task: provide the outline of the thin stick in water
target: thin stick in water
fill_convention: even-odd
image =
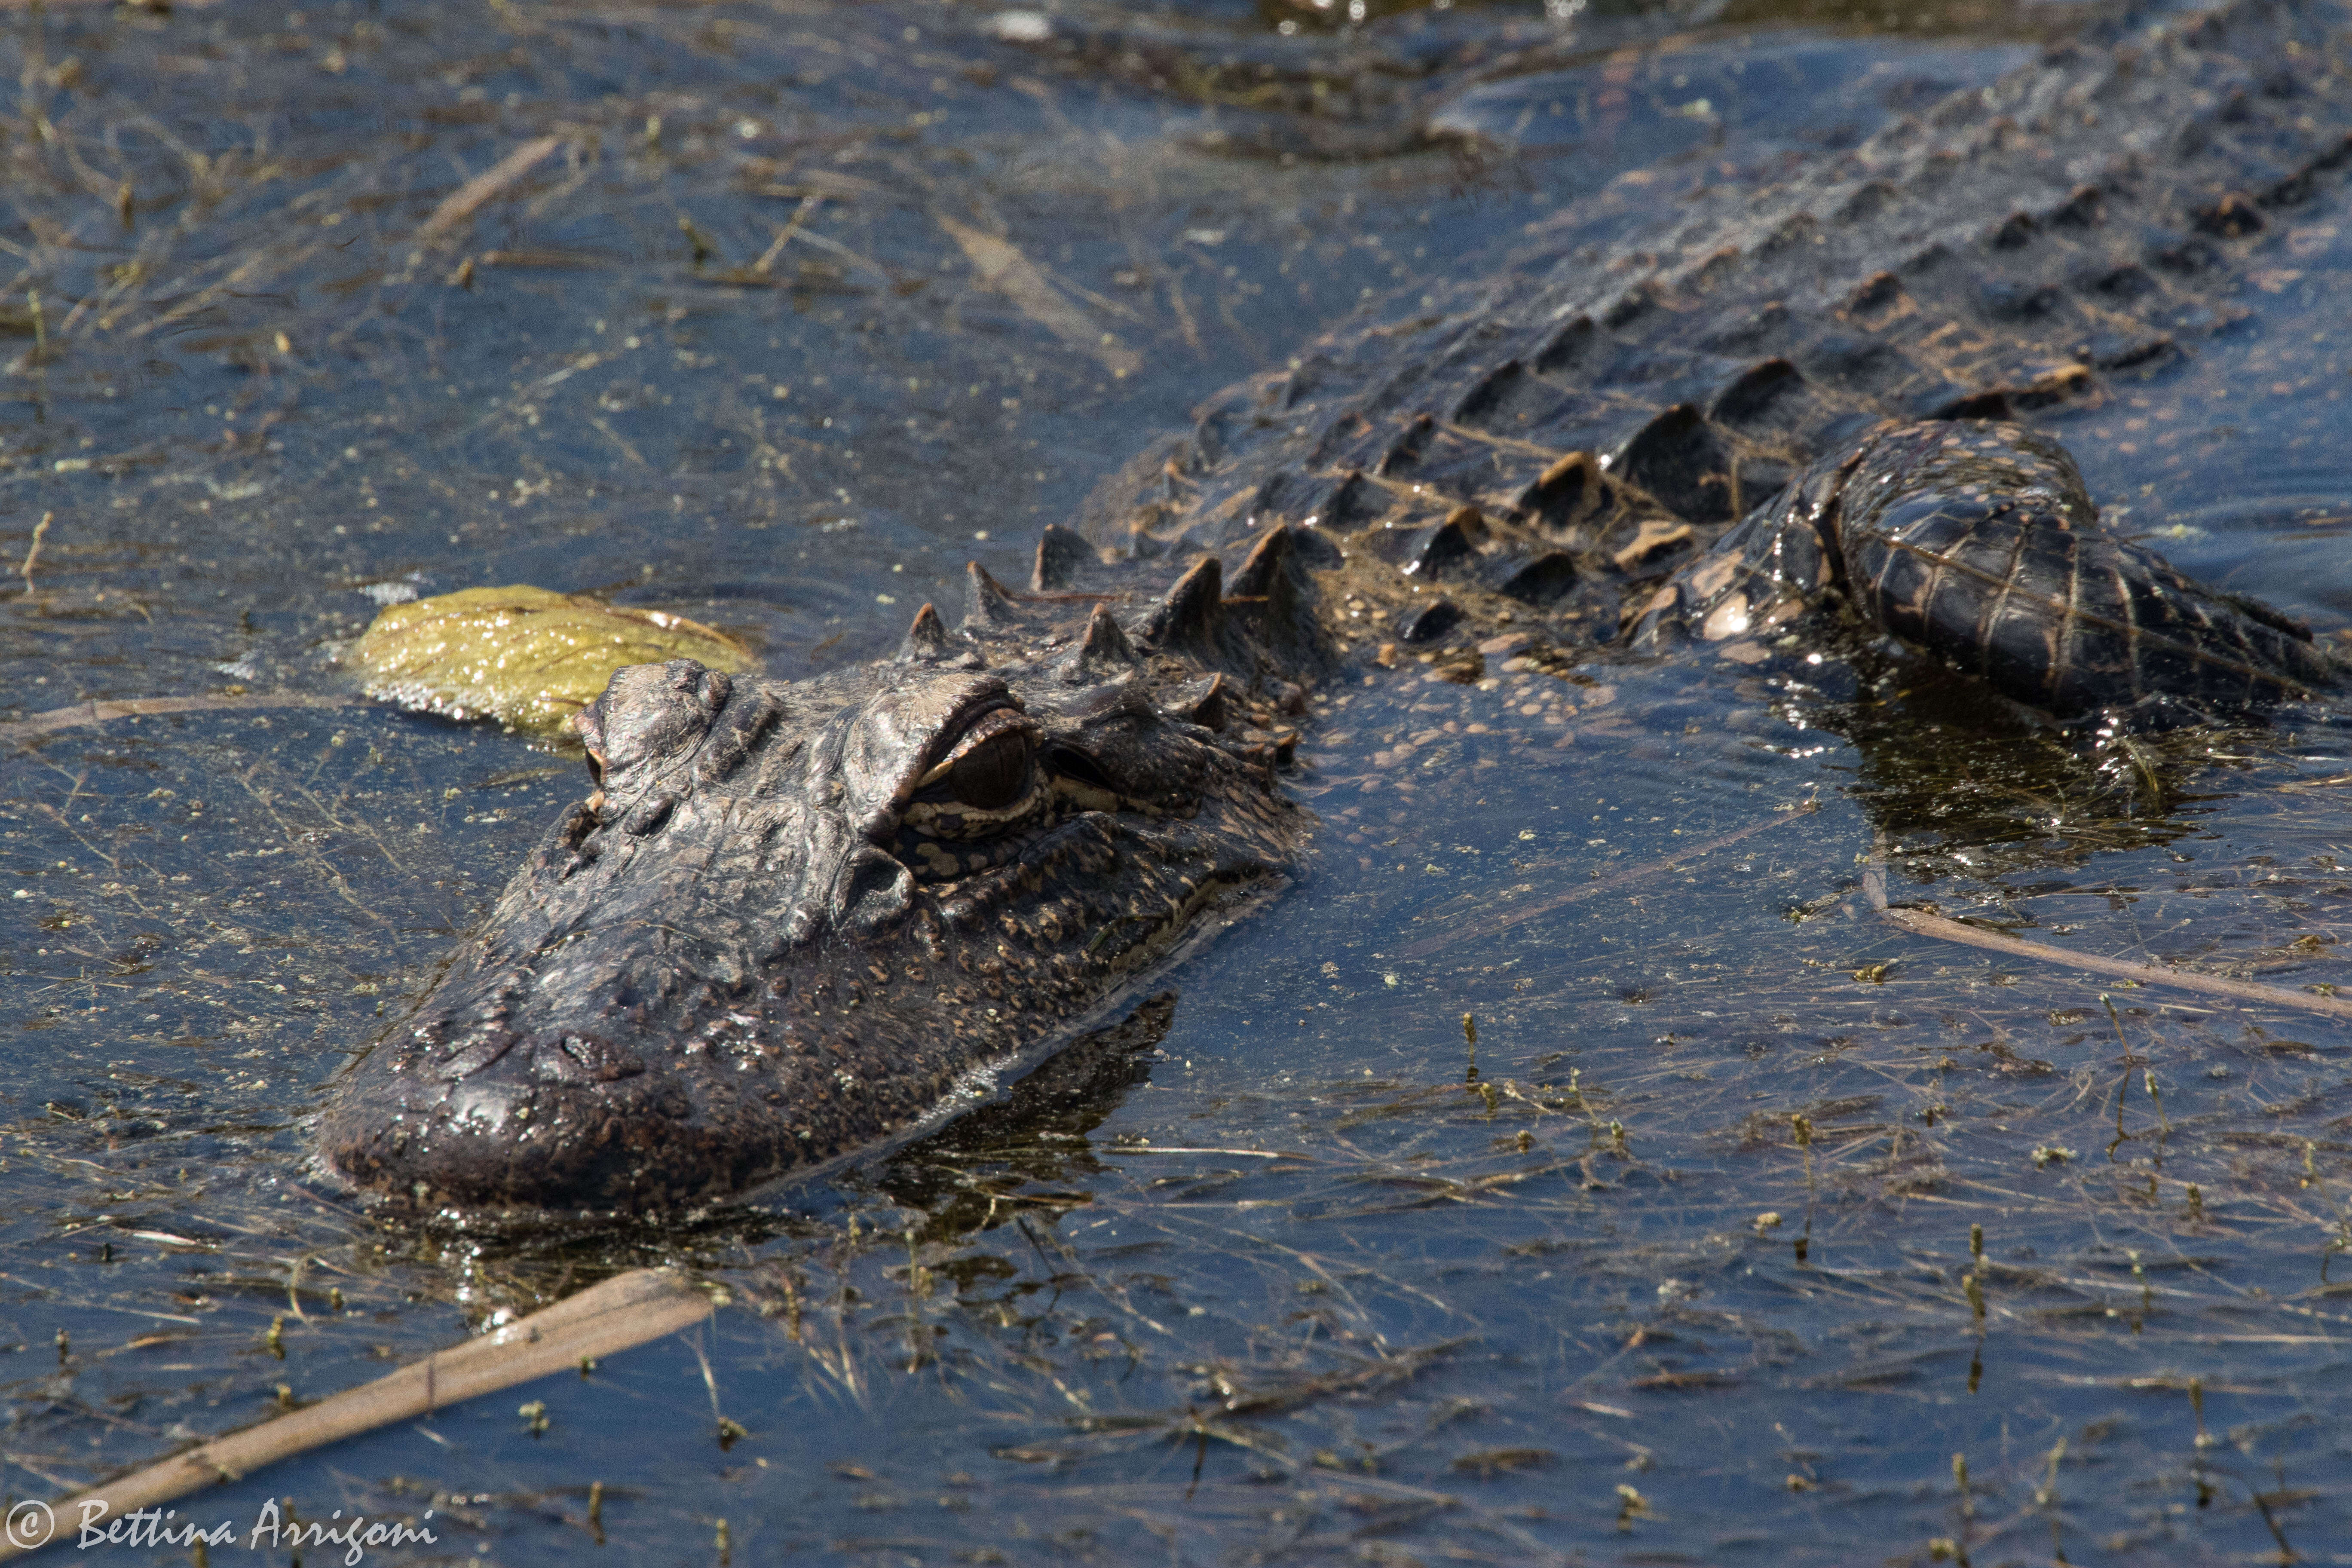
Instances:
[[[90,1522],[155,1506],[249,1474],[265,1465],[446,1405],[579,1366],[583,1357],[603,1357],[690,1327],[713,1312],[712,1298],[673,1269],[640,1269],[619,1275],[548,1308],[390,1374],[76,1494],[53,1506],[58,1537],[73,1538],[85,1520],[86,1503],[103,1503]],[[25,1540],[14,1528],[0,1542],[0,1563],[23,1555],[48,1542]]]
[[[2162,985],[2352,1019],[2352,1001],[2156,964],[2085,953],[1993,931],[1918,910],[1889,905],[1881,873],[1874,869],[1864,875],[1864,890],[1872,905],[1888,922],[1913,933],[2035,961],[2130,980],[2144,984]]]

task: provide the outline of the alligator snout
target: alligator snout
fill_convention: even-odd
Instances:
[[[374,1079],[364,1102],[343,1099],[322,1120],[320,1144],[335,1166],[354,1181],[426,1205],[502,1201],[559,1206],[569,1197],[637,1186],[649,1191],[678,1185],[680,1171],[719,1152],[684,1146],[678,1138],[690,1134],[691,1104],[682,1086],[650,1076],[642,1058],[595,1037],[565,1031],[508,1040],[494,1050],[449,1055],[399,1050],[394,1070]],[[705,1168],[685,1184],[698,1191],[709,1178]]]

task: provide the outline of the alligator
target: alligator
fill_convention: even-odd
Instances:
[[[1845,638],[1943,663],[2009,702],[2084,726],[2240,713],[2327,693],[2344,670],[2305,630],[2266,606],[2206,588],[2107,531],[2048,417],[2123,382],[2159,376],[2239,313],[2231,300],[2290,222],[2338,203],[2352,149],[2346,12],[2336,5],[2243,0],[2210,15],[2074,44],[1767,186],[1702,191],[1632,241],[1560,257],[1535,242],[1486,273],[1333,330],[1291,366],[1210,400],[1191,433],[1155,445],[1098,489],[1074,526],[1046,529],[1022,591],[972,565],[958,628],[924,605],[894,658],[801,681],[725,674],[688,660],[622,668],[578,722],[594,787],[530,857],[422,1005],[335,1086],[317,1127],[325,1161],[361,1186],[429,1205],[653,1212],[704,1203],[871,1152],[941,1124],[1074,1038],[1116,1021],[1171,964],[1302,875],[1315,823],[1282,781],[1317,689],[1418,650],[1471,663],[1496,637],[1555,672],[1592,658],[1719,656],[1747,670]]]

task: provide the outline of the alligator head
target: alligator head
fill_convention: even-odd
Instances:
[[[926,605],[895,658],[802,682],[732,677],[686,659],[623,668],[578,722],[595,787],[530,858],[425,1004],[334,1088],[318,1134],[327,1162],[361,1184],[436,1205],[644,1210],[695,1203],[905,1138],[981,1098],[992,1076],[1020,1069],[1127,1005],[1169,959],[1288,880],[1312,823],[1276,786],[1283,740],[1247,722],[1323,651],[1303,557],[1318,542],[1280,527],[1265,533],[1229,588],[1213,557],[1151,598],[1119,588],[1148,568],[1098,568],[1076,536],[1053,529],[1040,546],[1035,594],[1014,596],[973,566],[970,614],[955,634]]]

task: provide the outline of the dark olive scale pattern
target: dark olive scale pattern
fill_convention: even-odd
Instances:
[[[731,678],[687,660],[622,669],[580,722],[596,785],[532,855],[426,999],[333,1088],[315,1136],[329,1168],[394,1200],[433,1206],[654,1212],[699,1205],[914,1137],[1082,1033],[1118,1019],[1173,961],[1300,873],[1315,820],[1279,784],[1311,691],[1328,672],[1385,644],[1528,633],[1565,656],[1863,634],[1899,637],[2019,701],[2069,717],[2148,702],[2233,710],[2332,686],[2337,668],[2276,613],[2191,583],[2148,551],[2105,533],[2072,461],[2031,420],[2165,364],[2220,326],[2284,216],[2339,207],[2352,152],[2352,36],[2341,4],[2242,0],[2201,19],[2116,28],[1769,183],[1700,192],[1627,243],[1567,253],[1539,232],[1483,276],[1428,284],[1426,302],[1334,331],[1288,369],[1211,400],[1191,434],[1159,443],[1097,491],[1075,529],[1046,529],[1024,593],[972,566],[959,627],[924,605],[894,658],[801,681]]]
[[[2178,573],[2151,550],[2105,532],[2071,457],[2047,437],[2009,423],[1951,421],[1888,426],[1812,468],[1649,599],[1630,640],[1641,651],[1664,651],[1682,634],[1710,641],[1822,633],[1821,620],[1838,617],[1925,650],[2010,699],[2064,719],[2156,707],[2156,721],[2231,712],[2313,696],[2336,685],[2346,672],[2301,629],[2261,605],[2208,588]]]
[[[1648,610],[1654,584],[1816,462],[1852,457],[1883,421],[1974,419],[2031,423],[2164,371],[2239,319],[2249,273],[2277,263],[2285,230],[2338,206],[2352,156],[2352,29],[2342,4],[2242,0],[2204,16],[2117,24],[2105,41],[2066,43],[1987,89],[1968,91],[1759,187],[1735,180],[1679,197],[1625,242],[1563,250],[1539,229],[1483,276],[1427,281],[1408,299],[1329,331],[1282,369],[1208,400],[1190,433],[1162,440],[1095,492],[1080,529],[1108,552],[1150,558],[1229,545],[1276,521],[1313,528],[1359,562],[1391,565],[1407,580],[1391,618],[1343,631],[1354,642],[1437,639],[1492,626],[1502,614],[1566,647],[1608,645]],[[2145,670],[2107,663],[2091,621],[2068,636],[2064,672],[2022,699],[2083,707],[2168,688],[2177,637],[2200,639],[2195,616],[2158,616],[2122,644]],[[2066,552],[2035,545],[1987,592],[2069,595],[2051,573]],[[1657,205],[1647,183],[1622,183],[1579,206],[1576,221]],[[1937,599],[1971,593],[1956,562],[1941,577]],[[1938,628],[1969,619],[1954,600],[1937,608]],[[2145,574],[2128,551],[2111,559],[2135,583]],[[2006,652],[1983,647],[1974,664],[2001,668]]]

